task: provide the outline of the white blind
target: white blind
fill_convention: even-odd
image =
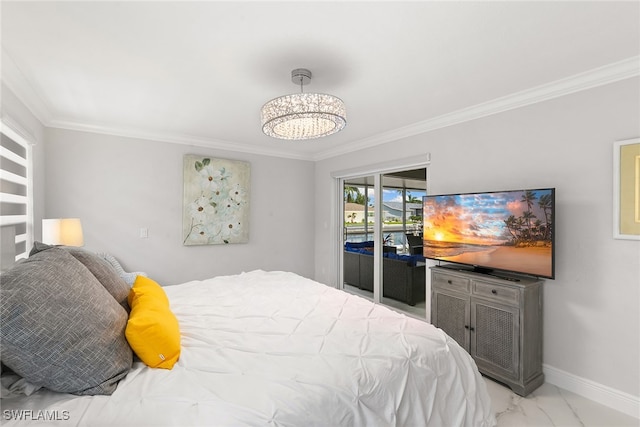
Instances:
[[[1,259],[1,267],[3,271],[18,259],[27,257],[29,248],[32,242],[33,219],[32,208],[33,199],[30,186],[31,178],[31,161],[30,157],[31,149],[28,141],[3,123],[0,130],[0,237],[2,254]]]

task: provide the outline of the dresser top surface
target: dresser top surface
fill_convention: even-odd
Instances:
[[[519,287],[540,286],[544,280],[533,277],[512,274],[505,272],[498,271],[487,274],[477,272],[459,265],[442,265],[440,266],[433,266],[429,268],[435,273],[453,275],[466,278],[472,280],[510,285]]]

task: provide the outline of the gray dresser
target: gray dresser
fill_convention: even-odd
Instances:
[[[431,323],[442,329],[462,346],[474,359],[480,372],[507,385],[517,394],[525,396],[542,384],[544,380],[542,369],[542,280],[505,274],[498,277],[462,270],[458,265],[454,268],[439,266],[431,268]]]

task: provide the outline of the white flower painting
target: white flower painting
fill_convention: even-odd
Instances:
[[[184,196],[183,219],[183,245],[203,245],[241,243],[248,243],[249,233],[249,204],[250,166],[247,162],[206,157],[194,155],[184,155]]]

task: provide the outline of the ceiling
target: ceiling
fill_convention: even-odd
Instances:
[[[640,2],[552,2],[365,1],[147,2],[13,2],[1,1],[2,80],[46,126],[82,130],[285,157],[318,160],[594,86],[638,75],[640,47]],[[289,79],[292,68],[310,68],[314,77],[304,91],[329,93],[345,100],[348,125],[342,132],[325,138],[300,142],[276,140],[261,134],[259,108],[270,99],[300,90]]]

